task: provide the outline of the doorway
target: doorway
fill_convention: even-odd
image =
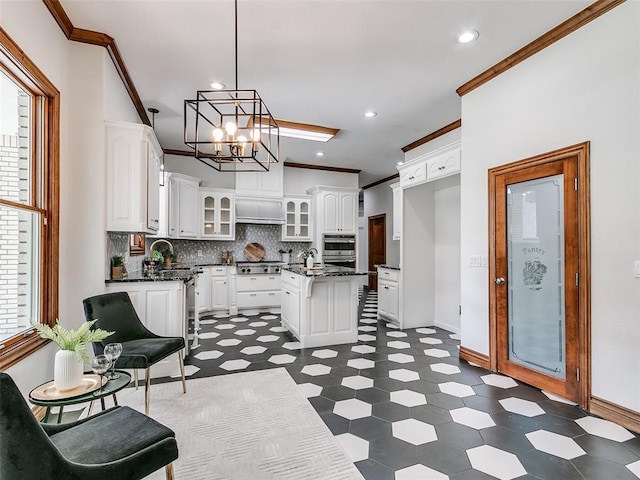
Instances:
[[[494,370],[575,402],[586,409],[590,393],[590,292],[589,197],[589,143],[587,142],[489,170],[489,246],[490,368]]]
[[[386,263],[386,214],[381,214],[368,217],[368,271],[370,271],[368,284],[370,290],[377,291],[377,274],[375,265]]]

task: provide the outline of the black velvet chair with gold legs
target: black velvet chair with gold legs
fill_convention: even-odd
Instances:
[[[11,377],[4,373],[0,373],[0,479],[5,480],[88,480],[141,479],[164,466],[167,480],[173,479],[172,462],[178,458],[178,450],[174,432],[151,418],[127,407],[114,407],[87,418],[64,424],[39,424]]]
[[[150,367],[161,360],[177,352],[182,381],[183,392],[186,393],[186,385],[184,372],[183,351],[185,344],[183,337],[165,337],[154,334],[145,327],[140,320],[126,292],[116,292],[95,296],[84,299],[83,303],[86,321],[98,320],[92,327],[115,332],[100,343],[93,343],[93,348],[96,355],[103,353],[104,347],[107,343],[118,342],[122,344],[123,350],[116,363],[116,368],[123,369],[145,369],[145,413],[149,414],[150,382]]]

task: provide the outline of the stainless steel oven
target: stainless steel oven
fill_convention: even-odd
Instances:
[[[324,234],[323,237],[323,262],[326,264],[356,268],[356,239],[355,235],[346,235]]]

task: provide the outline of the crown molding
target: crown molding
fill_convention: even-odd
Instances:
[[[461,127],[462,123],[461,118],[425,136],[401,148],[404,153],[405,153],[422,145],[449,132]]]
[[[104,33],[78,28],[73,25],[71,21],[59,0],[43,0],[43,2],[68,40],[83,43],[105,47],[132,101],[141,121],[146,125],[151,126],[151,122],[148,116],[141,99],[133,82],[118,48],[115,39]]]
[[[547,32],[517,51],[459,87],[456,91],[461,97],[501,74],[559,40],[573,32],[617,6],[625,2],[627,0],[597,0],[597,1]]]
[[[395,179],[399,178],[399,172],[369,184],[362,187],[362,189],[368,189],[384,183]]]
[[[349,173],[358,174],[362,171],[359,169],[355,169],[340,167],[334,167],[330,166],[299,163],[289,162],[285,161],[284,164],[285,167],[289,167],[305,169],[321,170],[328,171],[344,173]]]

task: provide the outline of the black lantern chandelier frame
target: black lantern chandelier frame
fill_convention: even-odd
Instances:
[[[279,154],[279,129],[277,123],[256,90],[238,90],[238,6],[235,0],[235,90],[204,90],[198,91],[195,99],[184,100],[184,143],[193,149],[195,158],[213,169],[223,172],[262,172],[269,171],[270,164],[278,162]]]

